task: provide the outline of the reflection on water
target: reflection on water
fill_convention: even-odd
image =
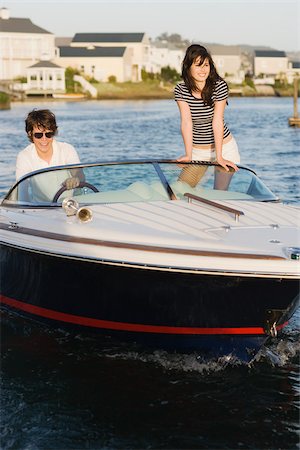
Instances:
[[[299,449],[299,335],[300,309],[296,313],[281,339],[270,342],[258,355],[250,368],[240,361],[226,358],[205,362],[196,354],[172,354],[165,352],[140,352],[134,345],[120,344],[107,337],[91,336],[49,328],[3,310],[1,324],[2,346],[1,361],[2,386],[1,393],[1,448],[29,450],[68,449],[275,449]],[[76,147],[83,161],[147,158],[174,158],[183,152],[179,126],[179,113],[174,101],[116,101],[68,103],[63,102],[13,103],[10,111],[0,111],[1,162],[0,167],[0,197],[13,182],[16,153],[28,144],[24,129],[24,118],[33,107],[51,108],[57,116],[60,138]],[[289,127],[287,122],[292,112],[292,98],[235,98],[230,100],[226,115],[226,121],[238,141],[243,165],[253,168],[275,194],[288,201],[299,205],[299,164],[300,130]]]

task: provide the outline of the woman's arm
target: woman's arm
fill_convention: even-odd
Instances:
[[[223,158],[222,153],[223,138],[224,130],[224,112],[226,104],[226,98],[225,100],[217,101],[215,103],[214,110],[214,114],[213,118],[212,125],[214,136],[215,147],[216,153],[216,159],[218,163],[228,171],[229,171],[228,166],[232,167],[236,172],[239,168],[232,162]]]
[[[178,106],[180,111],[181,121],[181,131],[183,139],[185,150],[185,155],[180,156],[176,161],[187,162],[192,160],[192,156],[193,134],[193,127],[191,114],[189,106],[186,102],[182,101],[177,101]]]

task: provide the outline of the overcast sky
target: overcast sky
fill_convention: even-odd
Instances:
[[[230,45],[247,44],[254,46],[268,46],[278,50],[291,51],[300,51],[300,0],[160,0],[89,0],[85,1],[73,0],[38,0],[34,1],[18,0],[1,0],[0,7],[8,8],[12,17],[30,18],[33,23],[53,33],[57,36],[67,36],[71,37],[77,32],[145,32],[150,37],[154,38],[165,32],[169,34],[176,33],[187,39],[205,43],[217,43]]]

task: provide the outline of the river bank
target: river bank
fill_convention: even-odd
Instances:
[[[176,83],[156,80],[148,80],[136,83],[128,82],[120,83],[116,82],[100,83],[93,83],[93,86],[98,90],[98,99],[108,100],[119,99],[134,99],[132,100],[140,99],[173,99],[174,95],[173,92]],[[284,84],[274,86],[265,84],[259,85],[255,85],[251,83],[240,84],[240,85],[228,83],[231,96],[252,97],[268,96],[285,97],[293,97],[293,85]],[[80,86],[74,86],[79,90]]]
[[[121,83],[116,82],[106,83],[93,83],[98,92],[97,100],[156,100],[160,99],[165,100],[174,98],[173,92],[175,84],[173,83],[154,81],[150,80],[136,83],[129,82]],[[231,97],[293,97],[293,85],[276,86],[266,85],[260,85],[250,86],[249,84],[241,85],[233,85],[229,84],[229,92]],[[52,101],[52,94],[42,95],[30,96],[25,97],[20,101],[39,101],[43,98]],[[75,83],[74,90],[68,90],[68,94],[78,94],[83,93],[81,86]],[[85,94],[80,100],[90,99],[89,93]],[[66,99],[69,101],[79,100],[76,96]],[[10,102],[19,101],[21,100],[18,98],[11,97]],[[9,107],[9,103],[5,102],[4,108]],[[0,109],[2,103],[0,98]],[[61,99],[65,101],[66,97]],[[58,100],[56,97],[54,100]]]

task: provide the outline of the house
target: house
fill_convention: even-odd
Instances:
[[[103,48],[107,47],[113,49],[114,47],[119,48],[126,47],[127,51],[123,53],[126,60],[124,64],[126,67],[126,75],[125,79],[128,79],[128,58],[131,57],[130,77],[131,81],[142,81],[141,72],[143,68],[145,68],[148,61],[150,42],[145,33],[76,33],[70,44],[70,48]],[[103,59],[102,62],[103,73],[109,73],[117,77],[118,81],[122,81],[120,77],[111,70],[109,70],[109,67],[105,67],[106,63],[111,64],[112,60],[107,61]],[[101,58],[100,52],[98,58]],[[114,53],[111,49],[110,53]]]
[[[55,39],[54,34],[32,23],[30,19],[26,18],[11,18],[7,8],[0,8],[0,80],[13,80],[14,78],[26,76],[26,69],[30,66],[36,63],[46,56],[51,59],[55,56]]]
[[[70,67],[76,69],[83,74],[104,82],[108,81],[110,76],[115,76],[118,82],[131,81],[132,79],[132,50],[127,47],[101,47],[91,45],[83,47],[62,46],[58,48],[58,54],[54,61],[65,68]]]
[[[260,78],[271,77],[275,78],[280,77],[287,72],[288,68],[288,57],[284,51],[272,50],[254,50],[254,76]]]
[[[219,75],[227,81],[238,84],[243,82],[245,75],[243,67],[243,62],[242,57],[241,50],[239,46],[234,46],[220,45],[208,44],[207,47],[212,57]]]
[[[177,48],[171,45],[166,42],[152,42],[149,51],[149,56],[148,61],[145,67],[145,71],[152,73],[161,73],[161,69],[168,66],[173,69],[174,69],[179,73],[181,73],[182,67],[182,62],[184,57],[185,51]]]
[[[288,65],[287,75],[286,73],[288,83],[292,84],[294,80],[296,77],[300,78],[300,61],[290,61]]]

